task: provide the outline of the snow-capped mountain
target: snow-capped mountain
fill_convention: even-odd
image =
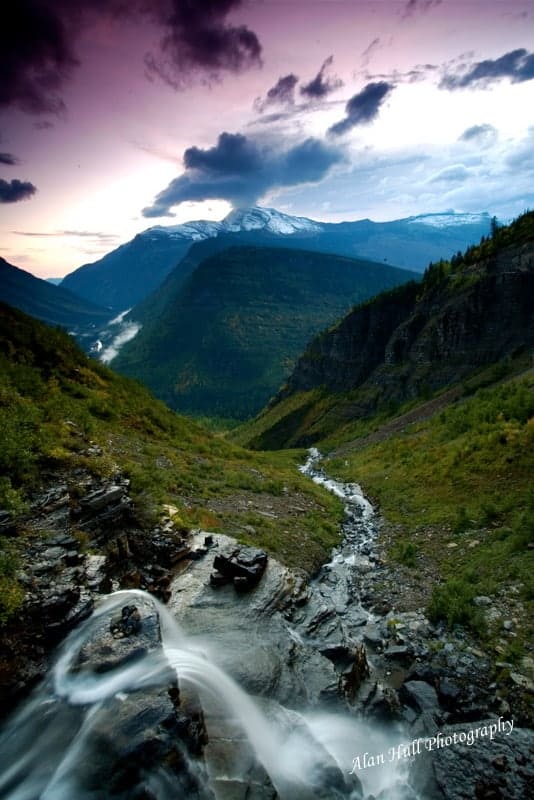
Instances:
[[[135,306],[159,287],[173,269],[183,269],[183,279],[194,267],[185,257],[191,247],[209,241],[213,241],[213,251],[236,245],[264,245],[315,251],[368,259],[412,270],[423,271],[430,261],[446,258],[476,242],[490,231],[490,216],[486,213],[457,214],[452,212],[420,215],[390,222],[374,222],[370,220],[336,223],[325,223],[286,214],[270,208],[253,207],[233,210],[223,221],[193,221],[177,225],[151,227],[94,263],[82,266],[63,279],[62,286],[101,306],[109,307],[116,313]]]
[[[172,239],[189,239],[193,241],[198,241],[216,236],[222,233],[233,233],[261,230],[280,235],[288,235],[304,232],[308,233],[321,232],[324,228],[324,224],[316,222],[304,217],[294,217],[270,208],[253,207],[232,210],[221,222],[203,221],[194,221],[172,226],[153,226],[139,235],[146,237],[153,237],[166,236]]]

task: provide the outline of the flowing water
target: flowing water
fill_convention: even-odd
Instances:
[[[123,794],[110,788],[112,776],[100,764],[105,763],[105,750],[144,733],[134,712],[142,708],[144,695],[169,685],[175,672],[180,688],[192,689],[207,710],[214,704],[235,721],[247,745],[266,774],[269,788],[252,796],[263,799],[274,797],[272,786],[281,800],[310,800],[314,798],[409,800],[416,798],[406,781],[406,764],[396,762],[358,772],[357,778],[349,774],[356,755],[385,753],[402,739],[399,729],[384,730],[347,712],[327,713],[317,709],[286,710],[274,697],[253,698],[217,662],[217,652],[203,649],[197,638],[189,635],[163,605],[142,591],[117,592],[105,598],[94,614],[66,639],[46,680],[0,732],[0,798],[12,800],[104,800],[114,797],[178,800],[189,798],[245,798],[245,791],[219,793],[205,768],[184,752],[184,762],[200,786],[194,793],[164,768],[145,771],[142,793]],[[319,467],[320,454],[313,449],[302,471],[344,499],[347,505],[343,541],[315,580],[316,589],[335,604],[348,603],[353,609],[347,623],[364,613],[355,592],[351,568],[368,553],[374,537],[373,510],[357,485],[346,485],[330,480]],[[146,647],[132,656],[108,663],[94,663],[100,653],[106,662],[109,645],[94,646],[109,632],[110,622],[123,607],[134,604],[141,610],[143,620],[157,619],[158,633]],[[224,640],[217,639],[217,650],[224,651]],[[251,642],[262,634],[250,631]],[[131,725],[131,707],[137,728]],[[221,772],[231,772],[229,763]]]

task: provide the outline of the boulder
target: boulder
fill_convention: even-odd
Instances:
[[[259,583],[265,571],[267,564],[267,554],[263,551],[253,548],[237,548],[229,555],[218,554],[214,557],[213,566],[215,571],[210,577],[211,586],[223,585],[223,580],[218,576],[223,576],[227,582],[232,581],[237,591],[243,592],[253,588]]]
[[[429,711],[439,711],[439,700],[435,689],[427,683],[423,681],[415,681],[411,680],[404,683],[400,691],[400,696],[403,701],[416,710],[420,712]]]

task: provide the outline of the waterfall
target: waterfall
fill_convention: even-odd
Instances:
[[[176,680],[181,691],[194,693],[207,713],[218,707],[221,718],[232,718],[270,781],[271,790],[253,796],[272,799],[274,789],[279,800],[309,800],[313,798],[357,800],[373,796],[377,800],[415,800],[406,780],[407,763],[388,763],[350,775],[354,757],[364,753],[385,753],[400,741],[398,728],[387,730],[347,712],[326,712],[316,708],[284,709],[273,696],[259,700],[250,695],[217,663],[217,648],[224,648],[224,636],[219,635],[216,647],[204,647],[197,637],[189,635],[163,605],[142,590],[118,591],[104,598],[91,617],[70,634],[59,650],[52,670],[23,707],[7,722],[0,734],[0,798],[7,800],[106,800],[113,797],[170,800],[219,797],[203,764],[181,747],[185,771],[192,775],[181,782],[166,765],[143,772],[143,789],[140,794],[111,787],[114,777],[106,766],[106,750],[128,746],[128,737],[144,742],[142,725],[154,726],[149,706],[143,707],[145,695],[168,698],[163,690]],[[359,547],[373,536],[373,508],[356,484],[345,485],[329,479],[319,467],[320,454],[312,449],[302,472],[346,500],[345,540],[334,552],[330,567],[341,581]],[[110,622],[121,609],[134,606],[141,610],[142,647],[136,645],[136,636],[121,638],[118,645],[126,654],[115,662],[109,654]],[[263,631],[250,631],[250,648]],[[294,637],[304,646],[303,638],[296,632],[292,638],[288,633],[288,647]],[[132,758],[140,758],[144,750],[134,747]]]

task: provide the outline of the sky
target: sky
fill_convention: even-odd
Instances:
[[[93,261],[152,225],[173,225],[193,219],[222,219],[232,208],[260,204],[291,214],[330,222],[368,218],[381,221],[434,212],[490,212],[504,221],[534,206],[534,0],[18,0],[0,28],[0,256],[40,277],[58,277]]]

